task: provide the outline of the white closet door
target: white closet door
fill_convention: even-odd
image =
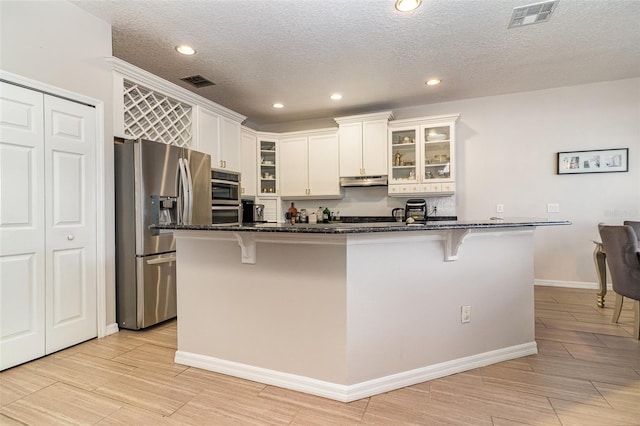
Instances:
[[[41,93],[0,82],[0,370],[45,355],[45,259],[44,170],[43,97]]]
[[[52,352],[97,336],[96,299],[96,179],[95,175],[96,117],[94,108],[50,96],[45,96],[45,136],[46,246],[46,353]]]

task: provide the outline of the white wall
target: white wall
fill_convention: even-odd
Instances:
[[[619,224],[625,219],[640,220],[640,78],[452,102],[394,111],[396,118],[449,113],[461,113],[457,128],[458,178],[457,211],[460,218],[485,218],[495,215],[496,202],[504,204],[505,216],[549,217],[572,220],[573,225],[565,227],[539,228],[536,234],[535,279],[593,283],[597,281],[592,259],[593,239],[599,239],[596,226],[600,222]],[[556,175],[556,152],[599,149],[629,148],[629,173]],[[560,203],[560,213],[548,214],[546,210],[547,203]]]
[[[98,99],[104,102],[104,148],[105,189],[106,227],[106,302],[107,324],[115,323],[114,243],[113,188],[113,159],[112,74],[110,67],[103,59],[112,55],[111,25],[88,14],[70,3],[63,1],[0,1],[0,69],[82,95]]]
[[[457,126],[457,193],[455,198],[427,199],[429,205],[437,202],[439,214],[457,214],[460,219],[485,219],[496,215],[496,203],[504,204],[504,217],[527,217],[565,219],[572,221],[572,226],[539,228],[536,233],[535,260],[535,277],[539,280],[587,283],[597,283],[592,256],[593,240],[598,240],[597,226],[599,222],[619,224],[624,220],[640,220],[640,79],[632,79],[474,99],[393,110],[396,119],[453,113],[461,113]],[[556,175],[556,152],[629,147],[629,172],[579,175]],[[296,207],[316,209],[321,204],[344,215],[387,215],[393,207],[402,207],[404,200],[387,198],[385,188],[347,188],[344,200],[296,201]],[[547,214],[547,203],[559,203],[560,213]],[[282,202],[286,212],[290,202]]]

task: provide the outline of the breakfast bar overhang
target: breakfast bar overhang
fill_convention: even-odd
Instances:
[[[566,225],[568,221],[506,220],[438,222],[415,226],[400,224],[360,224],[296,225],[272,224],[241,226],[158,226],[160,232],[175,232],[177,244],[177,282],[178,346],[175,362],[346,402],[489,364],[538,353],[534,336],[533,259],[534,231],[537,226]],[[470,310],[469,322],[463,322],[462,308]]]

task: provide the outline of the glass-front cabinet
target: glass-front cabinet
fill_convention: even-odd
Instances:
[[[259,195],[277,195],[277,175],[277,142],[274,140],[266,140],[260,139],[258,144],[259,154],[259,174],[258,178],[259,184]]]
[[[416,148],[416,141],[418,138],[418,128],[409,127],[407,128],[392,129],[390,138],[391,142],[391,182],[415,182],[417,178],[417,168],[418,151]]]
[[[388,190],[389,196],[411,196],[415,195],[430,196],[447,196],[455,193],[455,123],[459,115],[451,115],[432,117],[423,117],[415,119],[394,121],[389,124],[389,169],[390,173]]]

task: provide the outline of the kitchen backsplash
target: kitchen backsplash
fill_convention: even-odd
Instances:
[[[283,200],[282,202],[283,212],[287,210],[291,203],[293,201],[298,210],[303,208],[309,211],[316,211],[319,206],[328,207],[331,212],[346,216],[391,216],[392,209],[397,208],[404,208],[408,198],[397,198],[388,196],[388,190],[386,186],[379,187],[351,187],[343,188],[344,194],[344,198],[335,200]],[[456,216],[456,196],[450,196],[448,197],[429,197],[425,198],[429,209],[430,214],[433,207],[437,206],[437,216]]]

